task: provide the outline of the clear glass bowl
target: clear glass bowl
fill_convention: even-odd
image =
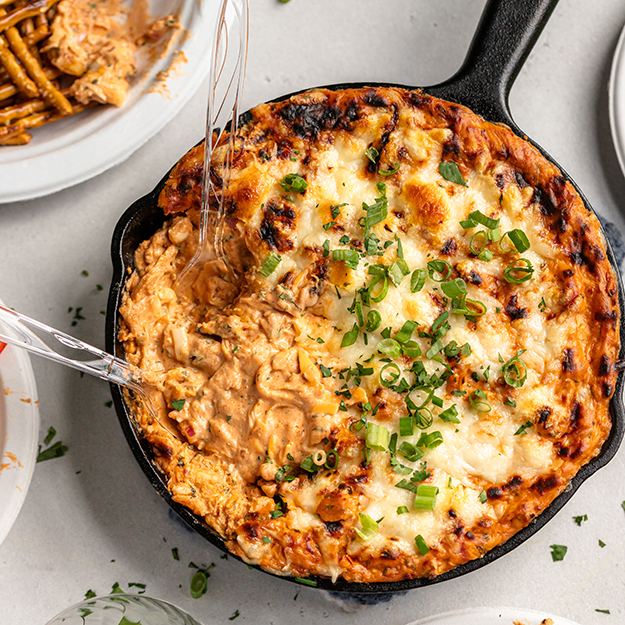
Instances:
[[[200,623],[178,608],[169,603],[142,595],[112,594],[112,595],[88,599],[65,610],[50,621],[47,625],[201,625]]]

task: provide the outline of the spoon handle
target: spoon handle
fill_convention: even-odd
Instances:
[[[32,353],[107,381],[136,390],[141,390],[142,375],[139,369],[119,358],[101,350],[65,333],[20,313],[0,305],[0,341],[26,350]],[[92,356],[91,360],[80,360],[64,356],[61,352],[61,348],[68,348],[82,355]],[[37,333],[45,337],[50,344],[46,343]]]

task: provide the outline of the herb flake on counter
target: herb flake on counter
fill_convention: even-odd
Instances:
[[[52,426],[50,426],[44,439],[43,444],[45,445],[49,445],[52,441],[56,435],[57,433],[56,429]]]
[[[610,615],[611,613],[609,609],[595,609],[595,613],[596,612],[604,614]]]
[[[38,463],[57,458],[64,456],[67,452],[69,448],[60,441],[58,441],[50,447],[44,450],[43,451],[39,445],[39,450],[36,462]]]
[[[172,556],[174,560],[179,561],[180,559],[179,555],[179,551],[177,547],[175,547],[171,549]]]
[[[129,588],[138,588],[139,590],[137,594],[144,594],[146,588],[146,584],[143,583],[129,582],[128,585]]]
[[[232,621],[239,617],[240,615],[240,611],[237,609],[236,609],[229,618],[228,620]]]
[[[83,277],[87,277],[89,276],[89,272],[87,270],[83,269],[81,272],[81,274]]]
[[[600,548],[604,548],[606,545],[606,543],[600,539],[598,539],[598,544]]]
[[[86,599],[91,599],[96,597],[97,596],[95,592],[91,589],[90,589],[85,592],[84,597]]]
[[[204,595],[207,590],[207,583],[208,577],[207,573],[203,570],[197,570],[193,575],[191,579],[190,586],[190,593],[193,599],[197,599]]]
[[[568,547],[564,545],[552,544],[554,545],[550,545],[551,555],[553,561],[555,562],[564,560],[566,554],[568,550]]]
[[[123,616],[119,622],[118,625],[142,625],[140,621],[134,622],[135,621],[130,621],[127,617]]]
[[[312,579],[299,577],[294,577],[293,580],[303,585],[305,585],[311,587],[317,587],[318,585],[317,581]]]
[[[578,527],[582,525],[584,522],[588,521],[588,517],[587,513],[582,515],[574,516],[572,518],[574,522]]]

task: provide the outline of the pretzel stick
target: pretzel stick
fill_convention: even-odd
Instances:
[[[33,100],[28,100],[0,109],[0,125],[8,125],[12,122],[17,119],[23,118],[46,109],[48,105],[43,99],[35,99]]]
[[[42,112],[37,113],[25,118],[19,120],[10,126],[0,127],[0,142],[7,139],[15,137],[15,135],[21,134],[28,129],[39,127],[68,117],[61,115],[53,115],[51,110]],[[74,113],[80,113],[88,107],[81,105],[74,105]]]
[[[47,24],[42,24],[34,30],[26,35],[24,38],[25,41],[28,46],[33,46],[48,36],[49,30]]]
[[[0,146],[5,145],[23,145],[27,144],[31,141],[32,137],[28,132],[21,132],[23,133],[14,134],[10,136],[0,140]]]
[[[48,78],[35,57],[31,54],[16,28],[12,27],[6,31],[6,36],[15,54],[24,66],[30,76],[38,86],[43,98],[56,108],[61,113],[67,115],[72,114],[72,106],[65,96],[60,92]]]
[[[35,97],[40,94],[36,85],[28,76],[9,48],[4,37],[0,34],[0,62],[6,70],[12,81],[17,86],[18,90],[28,97]]]
[[[35,28],[33,18],[26,18],[20,25],[21,34],[25,37],[33,32]]]
[[[0,85],[0,101],[5,100],[14,96],[17,92],[17,88],[11,83],[8,83]]]
[[[9,29],[25,19],[33,17],[41,13],[43,13],[59,0],[37,0],[33,3],[16,9],[0,17],[0,32]]]

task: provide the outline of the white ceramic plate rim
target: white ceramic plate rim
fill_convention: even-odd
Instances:
[[[31,481],[35,466],[38,446],[39,422],[39,414],[37,390],[31,363],[27,354],[22,350],[8,346],[0,356],[0,464],[6,463],[11,465],[0,472],[0,545],[6,537],[14,523],[23,504]],[[13,453],[20,462],[16,465],[5,456],[6,451]],[[4,395],[5,386],[12,390],[10,394]]]
[[[555,615],[528,609],[504,607],[498,608],[486,607],[457,610],[430,617],[408,624],[409,625],[479,625],[511,625],[516,620],[528,625],[539,625],[542,620],[550,617],[555,625],[579,625],[572,621]]]
[[[189,36],[179,35],[181,43],[173,48],[169,56],[155,65],[147,77],[132,87],[126,106],[119,109],[110,107],[84,114],[83,121],[71,119],[54,124],[57,128],[64,124],[64,136],[55,138],[49,147],[42,141],[38,142],[36,132],[30,145],[4,149],[10,155],[3,159],[0,152],[0,204],[38,198],[83,182],[123,162],[172,120],[194,94],[207,76],[210,68],[210,58],[218,3],[184,0],[180,21],[189,28]],[[188,61],[179,66],[180,75],[171,75],[165,82],[170,95],[146,92],[158,71],[169,68],[176,50],[182,50]]]
[[[609,83],[609,116],[612,136],[617,156],[622,171],[625,176],[625,27],[624,27],[619,38],[615,51],[611,68]]]

